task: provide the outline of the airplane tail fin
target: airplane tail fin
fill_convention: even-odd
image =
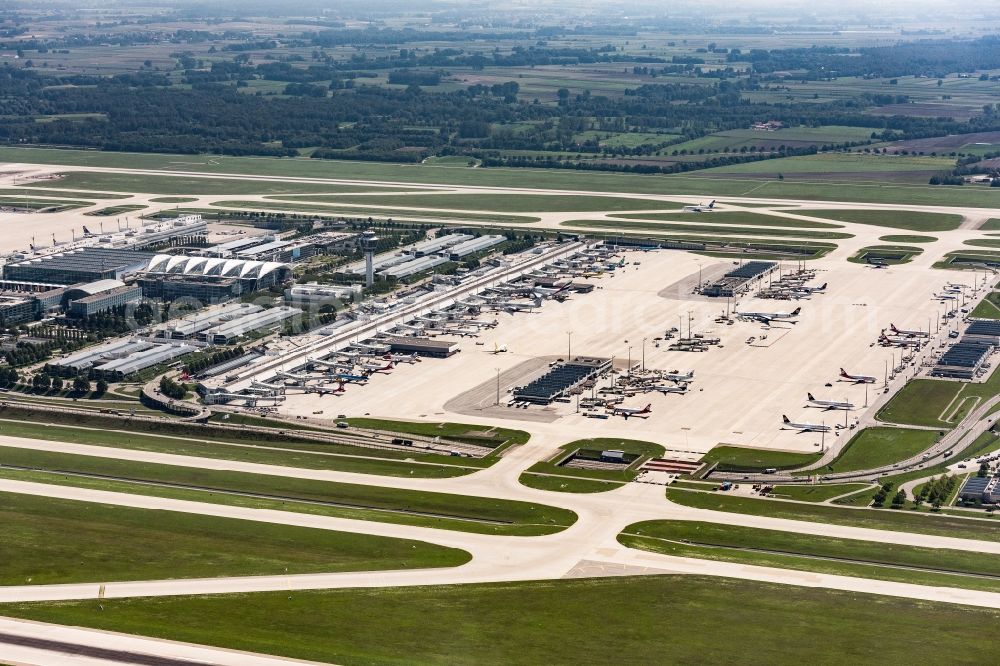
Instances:
[[[796,307],[791,314],[794,316],[799,314],[801,310],[801,307]]]
[[[86,235],[92,235],[92,233],[86,226],[82,226],[83,230]]]
[[[784,424],[786,424],[790,423],[790,421],[786,415],[782,415],[782,419]]]
[[[813,401],[815,400],[814,396],[811,393],[807,392],[807,396],[808,400]]]
[[[644,407],[642,411],[645,412],[650,412],[651,410],[651,402]]]
[[[708,208],[713,209],[716,203],[716,200],[713,200],[709,203]]]
[[[827,288],[828,284],[829,283],[825,282],[820,286],[819,290],[824,290]]]
[[[841,367],[840,370],[840,376],[843,377],[847,377],[848,375],[844,369],[844,368]]]

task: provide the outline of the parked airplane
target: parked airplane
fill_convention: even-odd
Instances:
[[[783,312],[772,313],[760,312],[734,312],[734,315],[740,318],[748,320],[756,320],[768,325],[773,321],[782,321],[792,324],[798,323],[791,319],[800,313],[801,308],[797,307],[791,313]]]
[[[916,330],[902,330],[897,328],[894,324],[890,324],[890,328],[892,332],[898,335],[904,335],[908,337],[929,337],[929,333],[924,331]]]
[[[836,409],[847,410],[852,410],[856,406],[852,403],[841,401],[820,400],[815,398],[812,394],[807,392],[807,396],[808,402],[817,407],[822,407],[826,410],[832,410]]]
[[[796,429],[802,432],[829,432],[831,427],[819,424],[801,423],[796,423],[789,420],[787,416],[783,415],[782,417],[783,423],[783,429]]]
[[[875,383],[876,378],[872,376],[856,375],[852,375],[848,373],[842,368],[840,368],[840,378],[846,380],[852,381],[856,383]]]
[[[541,298],[560,298],[563,293],[567,291],[570,285],[567,284],[557,288],[534,287],[534,296]]]
[[[421,360],[415,352],[409,355],[393,354],[387,354],[381,358],[396,364],[405,362],[411,364],[421,362]]]
[[[818,287],[800,286],[793,287],[792,290],[793,291],[804,293],[821,293],[825,291],[829,283],[824,283]]]
[[[368,382],[368,377],[360,375],[348,374],[338,374],[333,376],[334,379],[343,382],[364,384]]]
[[[391,371],[395,367],[391,361],[382,366],[377,365],[379,364],[362,364],[361,367],[370,373],[385,372]]]
[[[662,374],[662,378],[674,382],[688,382],[693,380],[694,374],[693,370],[686,373],[674,372]]]
[[[504,353],[508,351],[507,344],[499,345],[495,342],[493,353],[494,354]]]
[[[716,200],[713,199],[707,206],[705,204],[691,205],[684,206],[682,210],[693,212],[709,212],[713,211],[716,203]]]
[[[879,343],[884,346],[894,346],[919,348],[921,343],[918,339],[903,337],[888,337],[883,330],[879,338]]]
[[[622,416],[627,420],[631,416],[642,418],[648,418],[648,415],[651,414],[651,404],[647,404],[643,409],[636,408],[614,407],[611,415]]]
[[[651,387],[651,389],[664,394],[675,393],[683,394],[687,392],[687,386],[683,384],[679,385],[656,385]]]

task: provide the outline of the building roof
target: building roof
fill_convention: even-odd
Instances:
[[[113,279],[103,279],[92,282],[74,285],[70,288],[74,291],[81,291],[90,296],[125,286],[124,282]]]
[[[289,268],[287,264],[280,262],[266,262],[238,259],[228,259],[162,254],[157,254],[150,259],[144,271],[153,274],[193,276],[209,276],[258,279],[276,270],[284,268]]]

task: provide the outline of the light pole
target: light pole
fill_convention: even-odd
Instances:
[[[630,344],[628,347],[628,363],[627,376],[630,377],[631,375],[631,359],[632,347]],[[628,343],[627,339],[625,342]]]
[[[642,363],[641,367],[643,372],[645,371],[645,350],[646,342],[647,338],[645,337],[643,338],[642,339]]]
[[[567,361],[572,361],[571,348],[571,341],[572,331],[567,331]]]

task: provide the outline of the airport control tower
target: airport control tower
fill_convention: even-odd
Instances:
[[[361,247],[364,254],[365,262],[365,283],[367,287],[372,287],[374,280],[374,270],[373,266],[374,256],[378,239],[373,230],[369,229],[363,232],[361,238]]]

